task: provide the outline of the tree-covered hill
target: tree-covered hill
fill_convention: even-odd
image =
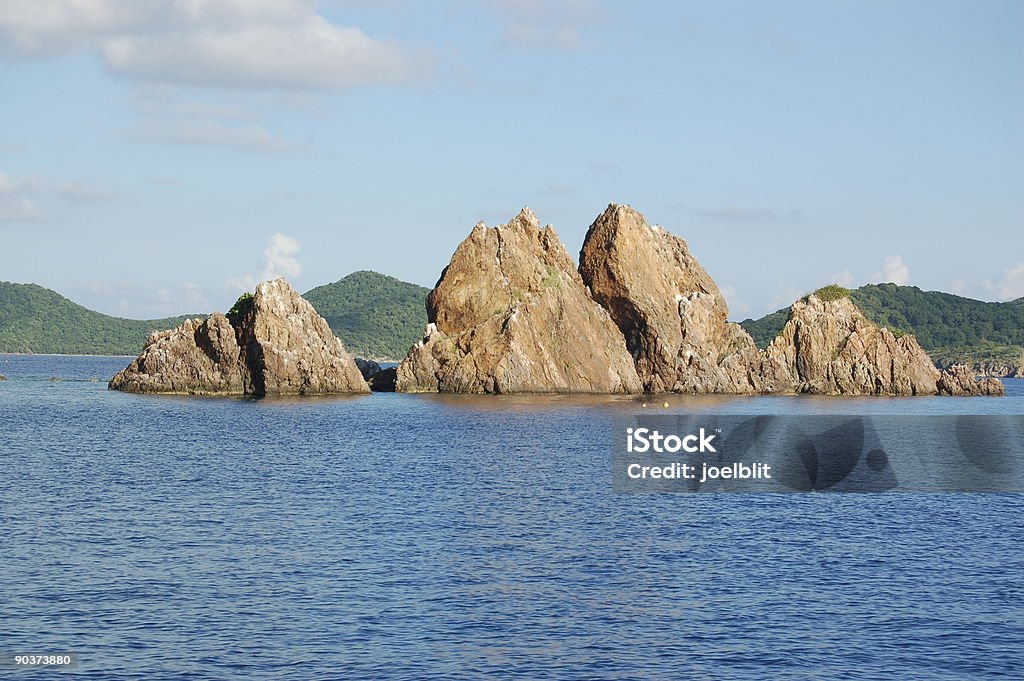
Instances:
[[[95,312],[73,302],[53,291],[37,285],[0,282],[0,352],[23,352],[61,354],[138,354],[151,331],[171,328],[181,323],[187,316],[150,320],[132,320],[114,317]]]
[[[151,331],[173,328],[189,316],[150,320],[133,320],[104,315],[81,306],[53,291],[37,285],[0,282],[0,352],[130,355],[139,353]],[[327,321],[352,354],[381,359],[401,359],[421,336],[426,319],[424,302],[428,289],[373,272],[355,272],[337,282],[313,289],[304,295]]]
[[[421,338],[426,321],[425,299],[429,289],[371,271],[357,271],[336,282],[312,289],[303,295],[327,321],[352,354],[370,358],[398,360],[404,358],[411,346]]]
[[[851,291],[849,296],[872,322],[898,332],[914,334],[921,345],[941,364],[962,361],[972,364],[999,363],[1020,365],[1024,360],[1024,298],[1004,303],[985,302],[941,292],[923,291],[916,287],[891,284],[870,284]],[[788,307],[756,320],[748,319],[741,322],[760,347],[767,345],[783,327],[788,317]]]

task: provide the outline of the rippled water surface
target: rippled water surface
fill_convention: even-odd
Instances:
[[[0,356],[0,455],[6,478],[0,489],[0,651],[77,652],[80,674],[104,678],[590,678],[972,678],[1021,676],[1024,631],[1024,495],[911,495],[622,495],[611,492],[608,443],[611,418],[640,409],[644,398],[487,398],[390,395],[274,400],[153,397],[108,392],[104,383],[128,358]],[[957,399],[668,398],[667,414],[697,409],[722,413],[1024,413],[1023,381],[1007,381],[1010,397]],[[39,672],[0,671],[11,678],[45,678]]]

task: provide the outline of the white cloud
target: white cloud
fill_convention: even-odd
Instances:
[[[773,312],[784,307],[788,307],[801,298],[805,293],[787,282],[779,281],[776,284],[776,288],[769,305],[770,310],[768,311]]]
[[[33,190],[29,184],[18,182],[5,173],[0,172],[0,223],[9,222],[36,222],[43,219],[43,212],[28,195]]]
[[[280,277],[290,278],[299,276],[303,270],[303,265],[294,257],[300,249],[299,243],[295,238],[276,232],[269,237],[267,246],[264,252],[264,268],[262,274],[264,280]]]
[[[504,40],[513,46],[525,49],[539,49],[576,50],[585,46],[584,30],[602,20],[606,12],[596,0],[488,0],[486,4],[503,17],[505,23],[502,33]]]
[[[950,284],[950,288],[951,292],[955,294],[962,295],[967,291],[967,284],[965,280],[961,278],[954,278]]]
[[[235,127],[209,120],[204,120],[145,130],[140,136],[147,139],[193,145],[210,146],[218,146],[236,149],[269,153],[299,151],[306,148],[305,144],[275,136],[258,125],[248,125]]]
[[[115,197],[111,192],[85,183],[75,182],[58,184],[53,187],[53,191],[57,197],[67,201],[82,202],[97,202],[106,201]]]
[[[982,286],[985,290],[996,297],[1001,300],[1013,300],[1024,296],[1024,262],[1020,262],[1013,266],[1004,270],[1001,275],[999,280],[995,282],[985,281]]]
[[[885,256],[883,263],[881,272],[877,272],[872,278],[881,283],[893,283],[899,285],[906,285],[909,281],[909,269],[900,255]]]
[[[97,54],[111,74],[156,82],[229,88],[342,89],[363,85],[400,82],[416,72],[413,59],[400,46],[371,38],[355,27],[336,25],[317,12],[316,3],[306,0],[105,0],[0,0],[0,54],[22,57],[43,56],[84,50]]]
[[[209,314],[211,306],[200,285],[194,282],[185,282],[181,284],[162,284],[154,288],[141,288],[136,283],[94,281],[86,285],[82,300],[88,306],[115,315],[138,319],[158,318],[188,314]]]
[[[80,182],[63,182],[31,177],[16,179],[0,171],[0,222],[37,222],[46,219],[46,213],[38,203],[55,197],[64,201],[85,202],[105,201],[114,198],[114,193],[89,184]]]
[[[731,318],[740,318],[748,316],[750,312],[750,306],[743,301],[737,294],[735,286],[730,285],[723,285],[718,288],[726,302],[729,309]]]
[[[506,26],[503,31],[503,36],[506,41],[518,47],[526,49],[536,49],[541,48],[567,50],[568,51],[580,49],[583,45],[583,39],[578,28],[570,27],[551,28],[534,24],[514,23]]]
[[[267,245],[263,253],[263,266],[259,275],[248,274],[227,280],[227,287],[234,292],[241,291],[251,291],[259,282],[282,277],[290,280],[301,275],[303,268],[302,263],[295,257],[301,248],[298,239],[278,232],[268,236]]]
[[[839,272],[835,273],[830,276],[830,281],[841,286],[849,288],[854,286],[855,279],[852,273],[846,268],[845,268]]]

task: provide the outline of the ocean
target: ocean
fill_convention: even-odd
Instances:
[[[129,395],[106,390],[106,382],[129,358],[0,355],[0,455],[6,479],[0,490],[0,653],[31,652],[77,655],[77,670],[59,673],[103,679],[475,679],[480,678],[935,679],[1020,678],[1024,633],[1024,494],[620,494],[611,490],[609,437],[615,417],[638,412],[651,397],[495,397],[383,394],[349,397],[256,400]],[[728,414],[1024,414],[1024,380],[1006,380],[1007,398],[660,397],[648,406],[669,414],[700,410]],[[0,669],[0,678],[43,678],[48,672]]]

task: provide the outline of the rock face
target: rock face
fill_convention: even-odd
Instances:
[[[395,392],[396,388],[397,367],[383,368],[373,374],[367,381],[372,391],[377,392]]]
[[[427,300],[428,324],[423,338],[397,368],[396,389],[405,392],[517,393],[638,393],[642,387],[622,336],[609,314],[590,297],[573,263],[551,226],[541,228],[534,214],[526,208],[507,224],[490,229],[480,222],[458,248]]]
[[[797,392],[828,395],[935,395],[940,374],[913,336],[897,337],[886,329],[872,325],[848,297],[825,301],[813,294],[792,305],[789,319],[780,334],[764,351],[762,367],[766,390],[776,392]]]
[[[579,271],[595,300],[607,309],[623,334],[645,389],[652,392],[711,393],[743,394],[762,391],[762,386],[757,372],[758,350],[752,338],[737,324],[727,322],[728,307],[717,286],[691,254],[684,240],[646,222],[642,214],[629,207],[612,204],[590,226],[581,251]]]
[[[955,396],[1000,396],[1004,394],[1004,386],[997,378],[985,377],[978,379],[974,370],[965,365],[960,364],[952,366],[943,371],[938,381],[937,386],[940,394]]]
[[[139,357],[110,381],[108,388],[132,392],[210,395],[299,395],[368,392],[369,388],[339,339],[334,336],[325,320],[281,278],[258,285],[250,303],[232,320],[218,312],[205,319],[187,320],[175,329],[152,333]]]
[[[366,359],[359,357],[355,357],[354,360],[363,378],[368,381],[377,372],[381,371],[381,367],[379,363],[373,360]]]

